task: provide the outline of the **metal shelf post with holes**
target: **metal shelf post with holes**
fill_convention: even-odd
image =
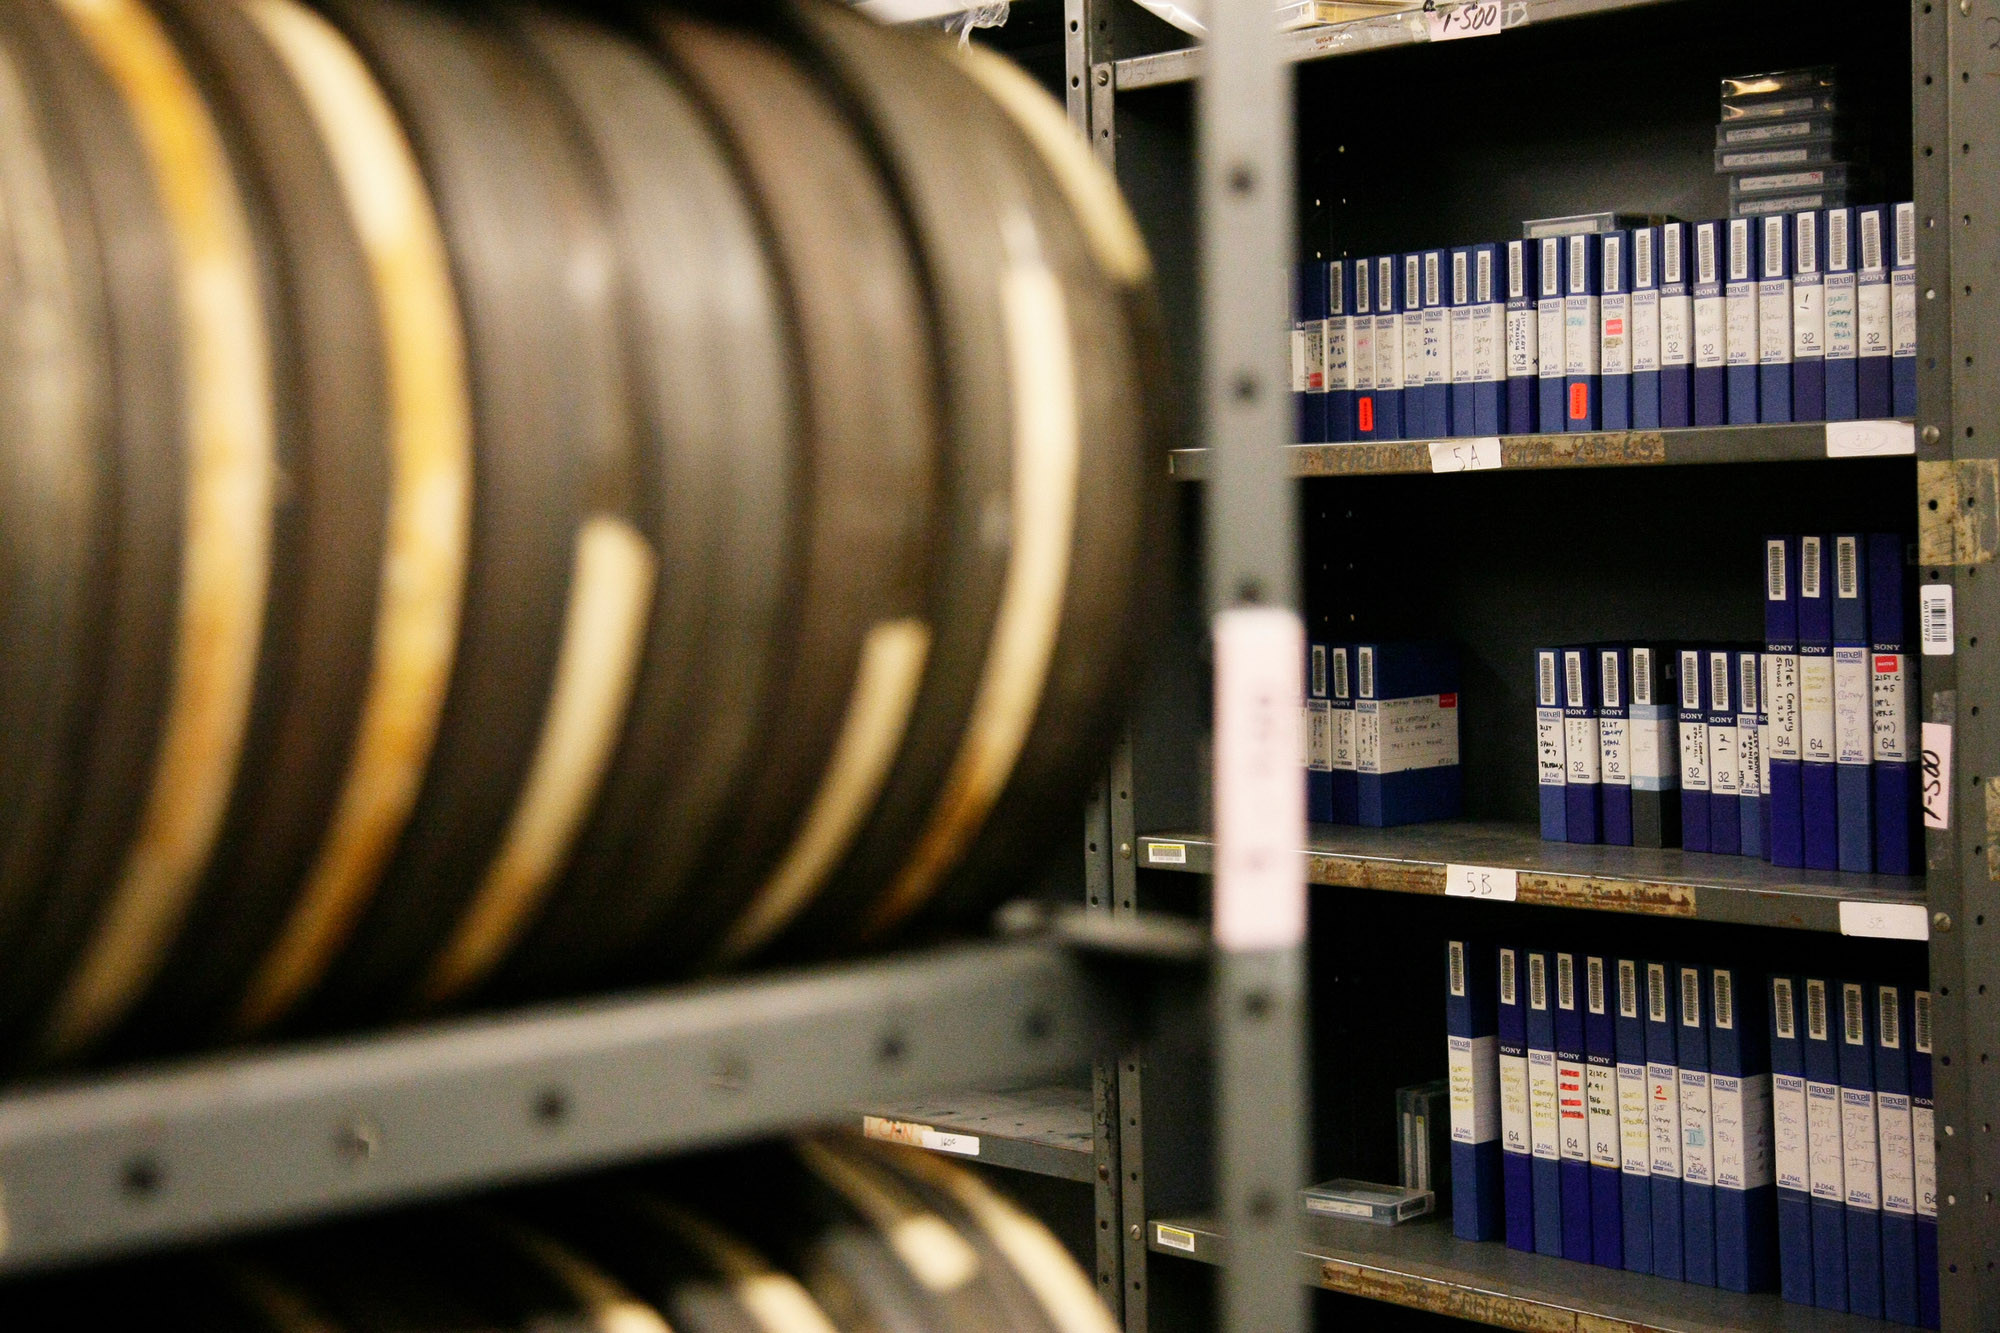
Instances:
[[[1693,220],[1721,215],[1721,181],[1706,175],[1716,74],[1833,62],[1879,93],[1865,129],[1883,198],[1915,200],[1917,407],[1895,418],[1331,444],[1277,442],[1264,462],[1293,477],[1293,505],[1255,501],[1212,437],[1173,450],[1165,465],[1183,486],[1184,600],[1162,652],[1177,656],[1134,723],[1130,779],[1131,900],[1204,915],[1218,862],[1208,766],[1228,745],[1208,723],[1210,654],[1196,590],[1238,570],[1244,545],[1286,540],[1302,553],[1308,633],[1337,639],[1348,615],[1397,614],[1415,589],[1459,639],[1485,633],[1511,654],[1554,624],[1545,607],[1572,575],[1540,542],[1609,557],[1627,592],[1601,573],[1577,584],[1617,615],[1649,615],[1688,638],[1687,611],[1738,574],[1695,544],[1707,532],[1761,535],[1841,521],[1911,533],[1922,604],[1950,608],[1920,659],[1926,823],[1919,876],[1787,869],[1751,858],[1542,841],[1518,787],[1468,807],[1466,820],[1380,829],[1314,823],[1293,851],[1312,896],[1311,1051],[1320,1073],[1298,1115],[1313,1120],[1316,1174],[1337,1175],[1388,1117],[1368,1100],[1399,1046],[1441,1046],[1441,1032],[1382,1003],[1363,1018],[1338,1012],[1386,969],[1341,937],[1374,941],[1401,966],[1418,955],[1398,942],[1453,922],[1490,934],[1603,930],[1749,954],[1770,946],[1852,966],[1904,968],[1932,994],[1941,1327],[1965,1332],[2000,1327],[1999,1184],[2000,949],[2000,745],[1991,720],[2000,645],[2000,389],[1984,361],[2000,343],[2000,174],[1990,160],[2000,119],[1996,0],[1841,1],[1801,25],[1785,6],[1701,0],[1523,0],[1423,7],[1279,33],[1272,54],[1296,73],[1297,92],[1248,91],[1231,50],[1196,45],[1128,0],[1066,0],[1071,116],[1118,171],[1158,257],[1184,379],[1214,392],[1218,330],[1242,340],[1256,282],[1213,305],[1219,250],[1257,251],[1263,232],[1218,236],[1230,217],[1210,205],[1219,87],[1235,99],[1219,133],[1272,134],[1296,175],[1297,258],[1386,253],[1405,232],[1423,244],[1461,243],[1497,221],[1610,208]],[[1881,1322],[1457,1241],[1437,1218],[1388,1230],[1310,1219],[1291,1276],[1321,1290],[1323,1326],[1367,1326],[1374,1301],[1508,1327],[1867,1329]],[[1249,1264],[1210,1167],[1247,1150],[1189,1087],[1208,1067],[1149,1049],[1125,1062],[1118,1119],[1126,1329],[1195,1327],[1227,1292],[1201,1273]],[[1516,763],[1518,727],[1466,718],[1465,765]],[[1499,16],[1480,41],[1435,43],[1433,32],[1478,8]],[[1724,616],[1720,634],[1761,639],[1762,622]],[[1261,95],[1286,114],[1255,116],[1240,100]],[[1274,443],[1245,421],[1231,443]],[[1452,96],[1421,96],[1428,78],[1449,82]]]

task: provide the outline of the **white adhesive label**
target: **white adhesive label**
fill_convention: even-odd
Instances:
[[[1756,284],[1748,282],[1731,282],[1726,286],[1725,313],[1725,364],[1731,366],[1748,366],[1757,364],[1759,351],[1759,302]]]
[[[1757,287],[1758,335],[1758,359],[1760,364],[1784,364],[1792,359],[1794,347],[1794,330],[1793,326],[1794,292],[1790,280],[1763,280]]]
[[[1824,356],[1826,349],[1824,288],[1819,281],[1796,283],[1791,294],[1791,317],[1792,357],[1800,360],[1817,359]]]
[[[1874,1210],[1880,1208],[1875,1101],[1872,1091],[1842,1086],[1840,1090],[1841,1125],[1846,1205],[1851,1208]]]
[[[1572,1160],[1589,1160],[1589,1121],[1585,1090],[1584,1065],[1558,1059],[1556,1069],[1560,1126],[1560,1154],[1562,1158]]]
[[[1706,791],[1710,790],[1711,770],[1708,751],[1708,727],[1703,723],[1682,722],[1678,725],[1681,783],[1683,788],[1690,791]]]
[[[1450,1131],[1453,1142],[1473,1144],[1495,1141],[1499,1136],[1499,1096],[1497,1062],[1497,1036],[1489,1035],[1477,1038],[1448,1037],[1448,1084],[1450,1100]]]
[[[1860,647],[1835,647],[1833,660],[1834,686],[1835,753],[1838,764],[1863,765],[1870,763],[1873,745],[1873,703],[1868,649]]]
[[[1456,693],[1383,700],[1357,700],[1355,708],[1357,770],[1362,773],[1382,774],[1455,765],[1460,763]]]
[[[1691,1184],[1713,1185],[1715,1163],[1710,1078],[1706,1071],[1680,1069],[1679,1074],[1679,1093],[1682,1136],[1682,1178]]]
[[[1912,1099],[1912,1129],[1916,1215],[1935,1218],[1937,1214],[1935,1108]]]
[[[1469,437],[1429,442],[1428,447],[1432,473],[1441,473],[1499,469],[1502,465],[1501,443],[1499,437]]]
[[[1920,755],[1920,798],[1922,803],[1924,824],[1929,828],[1944,830],[1950,828],[1951,774],[1953,736],[1951,724],[1926,722],[1921,725],[1922,749]]]
[[[1333,712],[1333,741],[1332,766],[1335,771],[1352,771],[1356,770],[1354,711],[1351,706],[1336,708]]]
[[[1512,869],[1471,865],[1446,864],[1445,896],[1473,898],[1491,901],[1513,902],[1517,900],[1518,872]]]
[[[1326,331],[1324,338],[1325,357],[1324,364],[1324,383],[1327,391],[1349,391],[1354,387],[1353,367],[1351,358],[1352,320],[1347,317],[1335,317],[1325,321]]]
[[[1556,1062],[1552,1051],[1530,1049],[1527,1056],[1528,1074],[1531,1152],[1534,1157],[1545,1160],[1556,1160],[1561,1156],[1558,1127]]]
[[[1585,1067],[1585,1089],[1589,1134],[1589,1157],[1592,1165],[1617,1169],[1622,1166],[1622,1144],[1620,1132],[1618,1081],[1616,1067],[1592,1063]]]
[[[1800,725],[1801,759],[1806,762],[1835,762],[1834,665],[1831,655],[1813,654],[1800,657]]]
[[[1536,712],[1537,728],[1538,783],[1543,786],[1563,787],[1566,783],[1567,762],[1563,711],[1558,707],[1538,707]]]
[[[1650,1174],[1650,1125],[1646,1094],[1647,1084],[1645,1065],[1640,1064],[1619,1064],[1616,1069],[1621,1162],[1622,1173],[1643,1176]]]
[[[1891,276],[1891,354],[1897,357],[1914,357],[1916,350],[1916,287],[1914,270],[1898,269]]]
[[[980,1156],[980,1139],[973,1135],[943,1132],[927,1128],[920,1131],[919,1145],[929,1150],[956,1155],[975,1157]]]
[[[1826,457],[1841,458],[1912,455],[1917,450],[1914,423],[1891,419],[1825,423]]]
[[[1712,722],[1706,727],[1710,771],[1709,790],[1719,797],[1734,797],[1742,794],[1741,752],[1737,735],[1737,728],[1733,725],[1718,725]]]
[[[1500,1054],[1498,1058],[1502,1147],[1504,1152],[1525,1155],[1532,1153],[1532,1135],[1530,1125],[1528,1062],[1525,1056]]]
[[[1629,763],[1632,785],[1637,790],[1657,791],[1673,789],[1679,782],[1679,765],[1672,709],[1655,705],[1633,705],[1627,724],[1629,743]]]
[[[1472,307],[1470,326],[1470,356],[1469,379],[1475,383],[1497,383],[1504,379],[1501,348],[1504,307],[1496,303],[1484,303]],[[1458,374],[1457,352],[1454,348],[1454,376]]]
[[[1679,1179],[1682,1173],[1682,1139],[1677,1069],[1673,1065],[1649,1062],[1647,1066],[1647,1091],[1651,1142],[1650,1171],[1651,1175]]]
[[[1607,718],[1599,719],[1601,774],[1601,783],[1611,786],[1631,786],[1633,775],[1630,759],[1630,736],[1627,721],[1622,718]]]
[[[1331,771],[1333,767],[1333,745],[1332,706],[1327,699],[1309,699],[1306,704],[1306,766],[1309,770],[1322,772]]]
[[[1808,1147],[1808,1175],[1810,1191],[1814,1198],[1843,1202],[1846,1194],[1839,1094],[1840,1090],[1837,1085],[1808,1081],[1806,1085],[1806,1104]]]
[[[1587,295],[1565,296],[1563,303],[1565,326],[1565,371],[1569,376],[1597,375],[1600,367],[1601,319],[1599,298]]]
[[[1450,309],[1450,379],[1454,385],[1473,383],[1473,322],[1476,309],[1469,305],[1459,305]]]
[[[1773,1182],[1771,1130],[1773,1109],[1770,1075],[1762,1074],[1746,1078],[1721,1075],[1712,1076],[1712,1123],[1715,1145],[1715,1183],[1719,1188],[1750,1190]]]
[[[1510,378],[1532,378],[1538,375],[1539,356],[1539,341],[1537,311],[1533,308],[1508,310],[1506,314],[1506,375]]]
[[[1196,1236],[1191,1232],[1161,1223],[1156,1223],[1154,1232],[1156,1244],[1162,1247],[1193,1254],[1196,1249]]]
[[[1278,608],[1235,608],[1218,613],[1214,621],[1214,782],[1216,818],[1214,932],[1218,945],[1230,952],[1290,948],[1304,941],[1307,898],[1297,849],[1304,845],[1304,771],[1297,762],[1296,702],[1303,694],[1304,632],[1298,615]]]
[[[1831,359],[1854,358],[1858,344],[1857,305],[1857,280],[1853,273],[1837,273],[1826,276],[1824,287],[1825,354]]]
[[[1948,656],[1953,654],[1955,641],[1953,585],[1946,583],[1929,583],[1922,586],[1919,593],[1921,653],[1926,656]]]
[[[1657,289],[1638,290],[1632,294],[1630,315],[1631,369],[1635,374],[1657,371],[1662,363],[1662,324],[1661,299]]]
[[[1768,720],[1768,758],[1783,761],[1798,761],[1801,757],[1800,708],[1800,659],[1796,653],[1767,654],[1765,703]]]
[[[1442,307],[1430,307],[1422,311],[1420,351],[1422,383],[1427,386],[1438,386],[1450,384],[1453,372],[1453,361],[1448,322],[1451,312]]]
[[[1775,1178],[1778,1187],[1803,1193],[1810,1189],[1805,1079],[1795,1075],[1774,1075],[1772,1080]]]
[[[1374,316],[1375,371],[1374,388],[1386,391],[1404,388],[1403,357],[1403,321],[1400,315],[1386,314]]]
[[[1564,301],[1558,297],[1553,299],[1544,299],[1539,302],[1539,335],[1538,374],[1544,378],[1561,378],[1565,372],[1566,358]]]
[[[1915,1213],[1915,1170],[1910,1097],[1906,1094],[1879,1092],[1877,1099],[1882,1209],[1886,1212],[1910,1215]]]
[[[1838,905],[1841,934],[1862,937],[1924,941],[1928,939],[1928,913],[1924,905],[1862,902],[1844,900]]]
[[[1188,862],[1186,845],[1181,843],[1153,843],[1148,845],[1148,863],[1155,865],[1184,865]]]
[[[1495,35],[1507,26],[1502,0],[1468,0],[1457,5],[1425,13],[1427,38],[1432,41],[1444,41]]]
[[[1726,363],[1726,336],[1725,303],[1721,297],[1700,296],[1693,299],[1694,333],[1694,366],[1701,368],[1721,367]]]
[[[1913,693],[1910,687],[1911,660],[1907,654],[1871,652],[1869,658],[1872,673],[1873,755],[1875,762],[1909,763],[1913,758]]]
[[[1864,277],[1858,282],[1857,301],[1858,356],[1862,358],[1885,357],[1890,356],[1892,339],[1889,284],[1881,278]]]
[[[1693,362],[1695,332],[1692,300],[1687,294],[1663,294],[1659,301],[1659,328],[1660,362],[1663,367],[1689,365]]]
[[[1601,744],[1599,720],[1595,717],[1579,718],[1565,716],[1565,740],[1568,759],[1566,781],[1573,785],[1594,785],[1601,781]]]
[[[1631,339],[1631,296],[1622,293],[1605,295],[1601,302],[1600,363],[1604,374],[1627,374],[1634,368]]]

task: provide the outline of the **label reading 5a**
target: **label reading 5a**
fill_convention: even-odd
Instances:
[[[1518,871],[1511,869],[1469,865],[1447,864],[1445,895],[1495,901],[1513,902],[1517,899]]]
[[[1502,467],[1501,444],[1498,437],[1474,437],[1430,442],[1428,446],[1432,472],[1439,473],[1498,469]]]

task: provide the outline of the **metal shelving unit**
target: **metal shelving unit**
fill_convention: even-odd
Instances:
[[[2000,947],[2000,744],[1989,717],[2000,676],[2000,577],[1987,568],[2000,552],[2000,386],[1988,361],[2000,343],[2000,172],[1990,160],[2000,122],[2000,0],[1917,0],[1879,11],[1891,51],[1909,23],[1909,160],[1918,217],[1919,409],[1853,469],[1820,424],[1500,438],[1501,472],[1537,472],[1567,504],[1614,484],[1629,503],[1634,468],[1665,467],[1656,483],[1683,506],[1741,476],[1798,476],[1810,505],[1844,493],[1893,494],[1897,521],[1915,527],[1922,582],[1951,586],[1958,614],[1953,654],[1922,658],[1922,720],[1951,729],[1949,827],[1927,833],[1927,875],[1919,880],[1778,870],[1743,858],[1544,844],[1530,825],[1489,820],[1389,830],[1313,827],[1298,851],[1309,883],[1414,895],[1444,895],[1450,866],[1471,864],[1515,871],[1518,903],[1799,932],[1790,948],[1925,950],[1934,1001],[1942,1327],[1954,1333],[2000,1328],[2000,1209],[2000,1078]],[[1300,166],[1346,184],[1300,194],[1300,225],[1342,236],[1407,192],[1381,145],[1420,157],[1431,148],[1398,125],[1398,100],[1382,92],[1434,60],[1459,72],[1482,63],[1501,98],[1513,97],[1490,71],[1535,69],[1499,42],[1542,42],[1541,26],[1564,22],[1563,52],[1593,69],[1606,52],[1585,39],[1593,21],[1650,51],[1657,36],[1683,54],[1732,35],[1682,16],[1702,7],[1679,0],[1508,0],[1496,42],[1428,50],[1425,16],[1416,10],[1276,37],[1273,56],[1292,67],[1343,56],[1312,75],[1312,128],[1244,115],[1229,123],[1238,135],[1272,132]],[[1733,1328],[1859,1332],[1883,1323],[1454,1241],[1442,1219],[1390,1230],[1314,1220],[1288,1268],[1295,1282],[1509,1328],[1711,1330]],[[1116,161],[1169,272],[1168,307],[1215,348],[1217,327],[1236,329],[1259,297],[1231,300],[1221,321],[1196,298],[1218,288],[1217,214],[1187,224],[1213,175],[1188,148],[1216,141],[1187,85],[1255,96],[1218,60],[1118,0],[1066,0],[1070,113],[1104,158]],[[1205,1118],[1200,1069],[1150,1047],[1127,1056],[1116,1083],[1124,1306],[1127,1332],[1186,1327],[1216,1299],[1185,1259],[1220,1263],[1222,1236],[1242,1236],[1235,1219],[1215,1216],[1205,1143],[1227,1154],[1233,1131]],[[1164,785],[1170,816],[1139,824],[1132,858],[1110,862],[1122,911],[1156,899],[1198,913],[1216,854],[1202,830],[1206,788],[1185,773],[1158,774],[1142,762],[1138,783]],[[1203,448],[1173,450],[1169,475],[1206,484],[1183,508],[1207,523],[1207,576],[1235,568],[1230,542],[1290,530],[1287,504],[1247,510],[1242,479]],[[1327,510],[1338,479],[1457,470],[1425,441],[1346,445],[1277,444],[1272,464],[1293,478],[1334,478],[1303,489],[1310,509]],[[1494,172],[1547,163],[1577,131],[1573,111],[1595,93],[1540,83],[1488,111],[1518,118],[1523,142]],[[1156,742],[1182,764],[1203,755],[1199,664],[1185,670]],[[1855,6],[1761,29],[1756,58],[1775,68],[1834,24],[1876,22],[1875,11]],[[1472,507],[1477,478],[1438,488],[1455,506],[1424,511],[1425,482],[1411,474],[1389,500],[1425,533]],[[1602,163],[1603,133],[1574,152],[1574,176],[1629,169],[1658,139],[1644,135]],[[1252,1259],[1235,1245],[1224,1273],[1271,1264],[1261,1234]],[[1468,122],[1450,160],[1461,167],[1484,137]],[[1435,208],[1441,197],[1435,172],[1405,208]],[[1830,937],[1844,931],[1923,943],[1847,944]],[[1566,212],[1598,207],[1564,180]],[[1359,254],[1393,248],[1393,237],[1368,235]],[[1532,493],[1519,478],[1503,493],[1517,506]],[[1702,171],[1689,154],[1659,172]],[[1271,441],[1250,431],[1236,445]]]
[[[1092,1092],[1088,1086],[1064,1084],[1013,1091],[935,1095],[892,1102],[871,1102],[859,1125],[867,1137],[976,1161],[986,1165],[1086,1183],[1096,1179],[1093,1139]]]
[[[1073,944],[1056,937],[988,944],[619,999],[594,1000],[282,1050],[213,1056],[162,1069],[11,1093],[0,1105],[0,1275],[142,1248],[719,1144],[810,1125],[852,1123],[852,1107],[868,1098],[899,1100],[941,1088],[1082,1076],[1094,1057],[1129,1040],[1137,989]]]
[[[1748,1296],[1612,1270],[1593,1269],[1587,1282],[1577,1280],[1578,1265],[1453,1238],[1447,1222],[1435,1216],[1392,1227],[1320,1217],[1306,1220],[1307,1242],[1297,1257],[1301,1284],[1441,1315],[1538,1333],[1773,1333],[1880,1333],[1890,1326],[1878,1321],[1785,1304],[1772,1292]],[[1207,1218],[1158,1219],[1148,1227],[1148,1243],[1156,1253],[1217,1265],[1228,1263],[1228,1237]]]
[[[1650,849],[1543,842],[1536,827],[1493,822],[1452,823],[1383,829],[1312,825],[1303,855],[1308,884],[1440,896],[1449,893],[1448,869],[1452,864],[1502,868],[1516,873],[1515,900],[1523,904],[1839,933],[1927,939],[1928,921],[1922,879],[1789,869],[1745,857],[1683,852],[1680,848]],[[1164,833],[1140,837],[1140,860],[1143,868],[1209,874],[1213,863],[1212,842],[1203,834]]]
[[[1862,423],[1811,423],[1655,431],[1599,432],[1498,437],[1500,468],[1513,470],[1787,462],[1889,457],[1915,454],[1914,423],[1895,421]],[[1288,445],[1283,448],[1290,474],[1298,478],[1471,471],[1453,451],[1467,449],[1470,440]],[[1169,473],[1180,481],[1204,481],[1210,475],[1206,449],[1190,448],[1169,453]]]

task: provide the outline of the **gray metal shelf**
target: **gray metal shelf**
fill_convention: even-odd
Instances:
[[[1307,1285],[1471,1321],[1515,1329],[1636,1333],[1881,1333],[1897,1325],[1787,1304],[1771,1293],[1747,1295],[1514,1251],[1497,1242],[1473,1243],[1455,1239],[1445,1218],[1434,1216],[1392,1228],[1314,1216],[1304,1219],[1305,1244],[1299,1256],[1299,1278]],[[1174,1218],[1147,1224],[1150,1250],[1214,1265],[1227,1264],[1229,1239],[1207,1218]]]
[[[860,1123],[865,1136],[1000,1167],[1085,1183],[1095,1180],[1091,1088],[1080,1082],[1002,1092],[972,1092],[869,1103]]]
[[[1837,432],[1854,423],[1801,423],[1667,430],[1500,436],[1501,467],[1512,470],[1814,461],[1829,460],[1829,424]],[[1429,440],[1288,445],[1284,450],[1291,475],[1302,477],[1427,473],[1435,470]],[[1206,481],[1211,473],[1207,449],[1172,450],[1168,460],[1169,473],[1178,480]],[[1907,456],[1913,456],[1915,440],[1912,428]]]
[[[1337,825],[1310,825],[1304,856],[1309,884],[1444,896],[1449,864],[1485,866],[1517,871],[1520,903],[1676,918],[1834,932],[1842,931],[1842,903],[1923,907],[1925,899],[1922,879],[1781,868],[1752,858],[1656,849],[1544,842],[1534,826],[1494,822],[1451,822],[1376,829]],[[1139,838],[1140,867],[1211,874],[1213,847],[1206,834],[1165,832]]]
[[[1292,64],[1428,42],[1426,21],[1419,7],[1409,10],[1347,22],[1299,29],[1280,36],[1280,59]],[[1114,61],[1114,84],[1119,91],[1186,82],[1197,79],[1203,64],[1202,47],[1188,47]],[[1659,3],[1664,0],[1507,0],[1503,25],[1508,28],[1528,23],[1543,23]]]
[[[934,1089],[1086,1077],[1094,1056],[1129,1038],[1123,1020],[1137,999],[1129,977],[1117,986],[1070,947],[1048,938],[971,946],[625,998],[593,1000],[267,1053],[230,1054],[0,1097],[0,1274],[463,1189],[529,1179],[818,1124],[847,1122],[866,1098],[905,1099]]]

